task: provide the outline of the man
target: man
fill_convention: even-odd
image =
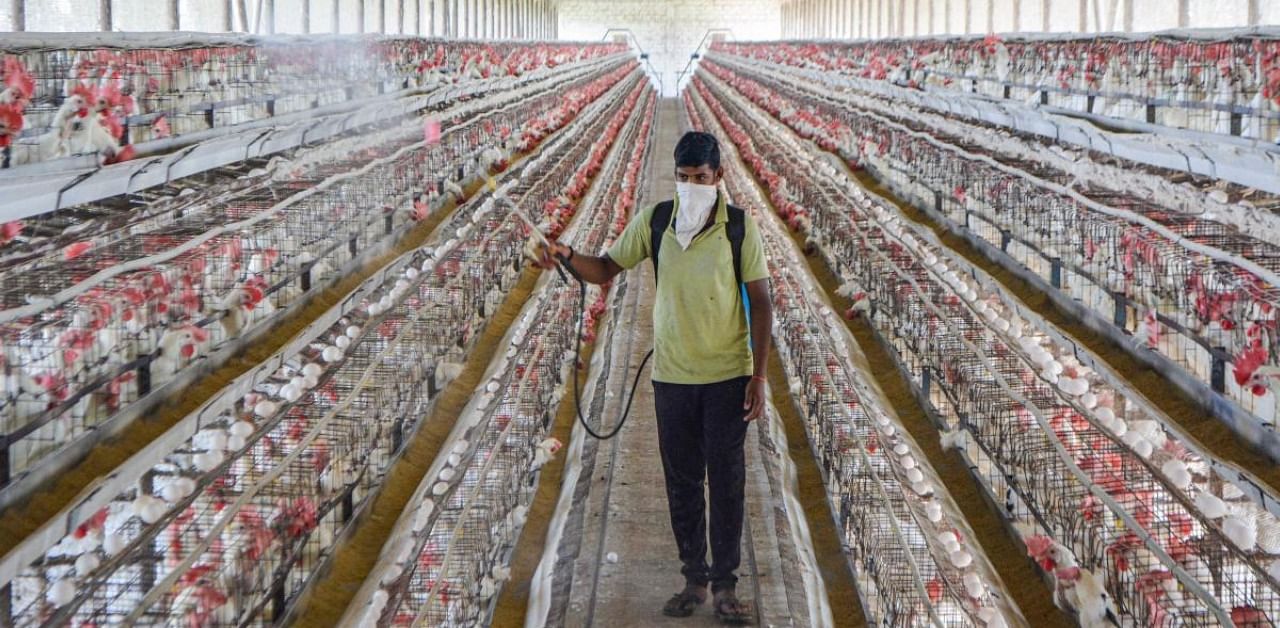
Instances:
[[[722,176],[718,141],[708,133],[689,132],[675,146],[676,199],[641,211],[603,257],[588,256],[556,242],[539,254],[538,266],[552,269],[555,255],[562,256],[584,280],[601,285],[653,255],[655,234],[661,234],[655,266],[657,281],[653,320],[655,356],[652,375],[659,440],[671,521],[687,586],[667,602],[662,612],[670,616],[688,616],[707,599],[707,585],[711,585],[715,613],[725,623],[745,623],[750,616],[735,594],[744,512],[744,441],[748,423],[764,414],[766,364],[770,348],[772,317],[768,274],[758,227],[742,210],[728,206],[717,188]],[[704,474],[709,483],[711,565],[706,562],[707,530],[703,486]],[[751,313],[748,324],[742,283]]]

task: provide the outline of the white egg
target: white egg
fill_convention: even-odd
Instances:
[[[312,362],[314,363],[309,363],[303,367],[302,372],[304,377],[317,378],[323,373],[323,368],[319,364]]]
[[[92,552],[87,552],[82,554],[76,559],[75,564],[76,574],[82,578],[88,575],[99,566],[100,561],[96,554]]]
[[[109,533],[104,535],[103,542],[103,549],[106,554],[110,556],[116,555],[126,547],[127,542],[121,534],[117,533]]]
[[[295,402],[302,398],[303,391],[291,383],[282,386],[279,392],[280,397],[289,402]]]
[[[193,463],[196,469],[203,473],[211,471],[220,465],[224,459],[223,453],[219,451],[211,451],[194,454],[193,458]]]
[[[1181,490],[1185,490],[1192,484],[1192,476],[1186,464],[1180,460],[1172,459],[1167,461],[1162,465],[1161,470],[1168,480],[1177,488]]]
[[[246,438],[239,436],[230,436],[227,445],[229,451],[238,451],[244,448],[247,443]]]
[[[967,572],[963,579],[966,590],[971,597],[977,598],[981,598],[985,591],[985,587],[980,576],[975,572]]]
[[[49,603],[57,607],[64,606],[72,602],[75,597],[77,592],[77,588],[73,579],[69,578],[64,578],[51,585],[46,593],[46,598]]]
[[[351,345],[351,339],[345,335],[340,335],[334,338],[334,345],[338,348],[342,350],[346,350]]]
[[[193,438],[193,444],[198,448],[213,451],[222,451],[226,449],[227,445],[227,432],[220,429],[206,429],[198,431]]]
[[[925,504],[925,510],[927,518],[932,522],[936,523],[940,521],[942,517],[942,509],[940,504],[934,501],[932,501]]]
[[[359,326],[351,325],[353,326],[348,326],[345,330],[345,335],[353,339],[359,336],[361,329]]]
[[[1202,491],[1196,495],[1194,502],[1197,508],[1206,517],[1212,519],[1217,519],[1222,517],[1227,513],[1226,504],[1219,498],[1205,491]]]
[[[950,553],[949,557],[952,564],[958,568],[964,568],[969,566],[972,562],[972,556],[966,551],[962,550],[958,550]]]
[[[254,432],[255,428],[254,424],[250,422],[241,420],[242,421],[237,421],[230,426],[229,430],[230,436],[237,436],[242,438],[246,438]]]
[[[255,415],[264,419],[271,419],[278,411],[278,406],[276,403],[266,400],[258,402],[253,409]]]
[[[1250,515],[1230,515],[1222,523],[1223,532],[1231,541],[1243,551],[1251,552],[1256,544],[1257,534],[1256,522]]]

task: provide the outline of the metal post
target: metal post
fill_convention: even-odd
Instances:
[[[169,13],[169,30],[174,31],[180,30],[179,13],[179,0],[170,0],[169,5],[170,10]]]
[[[311,34],[311,6],[312,0],[303,0],[302,5],[302,30],[303,34]]]
[[[113,28],[112,11],[112,4],[111,0],[99,0],[99,29],[104,32],[111,32]]]
[[[333,5],[331,18],[332,18],[332,31],[334,34],[341,32],[340,25],[340,0],[333,0]]]
[[[11,14],[13,17],[13,32],[22,32],[26,30],[25,25],[25,0],[10,0]]]
[[[1216,350],[1211,354],[1211,375],[1210,380],[1211,389],[1218,393],[1225,393],[1225,383],[1226,379],[1225,374],[1226,370],[1225,363],[1221,357],[1225,352],[1225,348],[1221,347],[1215,347]]]
[[[265,32],[268,34],[274,34],[276,29],[275,18],[275,0],[262,0],[265,5],[265,21],[266,19]]]

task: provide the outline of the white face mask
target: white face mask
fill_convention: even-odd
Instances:
[[[712,209],[716,206],[717,194],[717,187],[713,185],[706,185],[683,182],[677,182],[676,187],[678,206],[675,228],[677,239],[683,249],[687,249],[695,235],[704,227]]]

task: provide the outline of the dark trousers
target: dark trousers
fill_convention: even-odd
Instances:
[[[743,446],[747,429],[743,404],[749,376],[711,384],[691,385],[654,382],[656,415],[671,522],[687,584],[712,585],[712,591],[734,587],[738,578],[734,573],[740,562],[740,549],[743,524],[745,471]],[[706,563],[707,521],[703,485],[704,476],[709,483],[711,566]]]

